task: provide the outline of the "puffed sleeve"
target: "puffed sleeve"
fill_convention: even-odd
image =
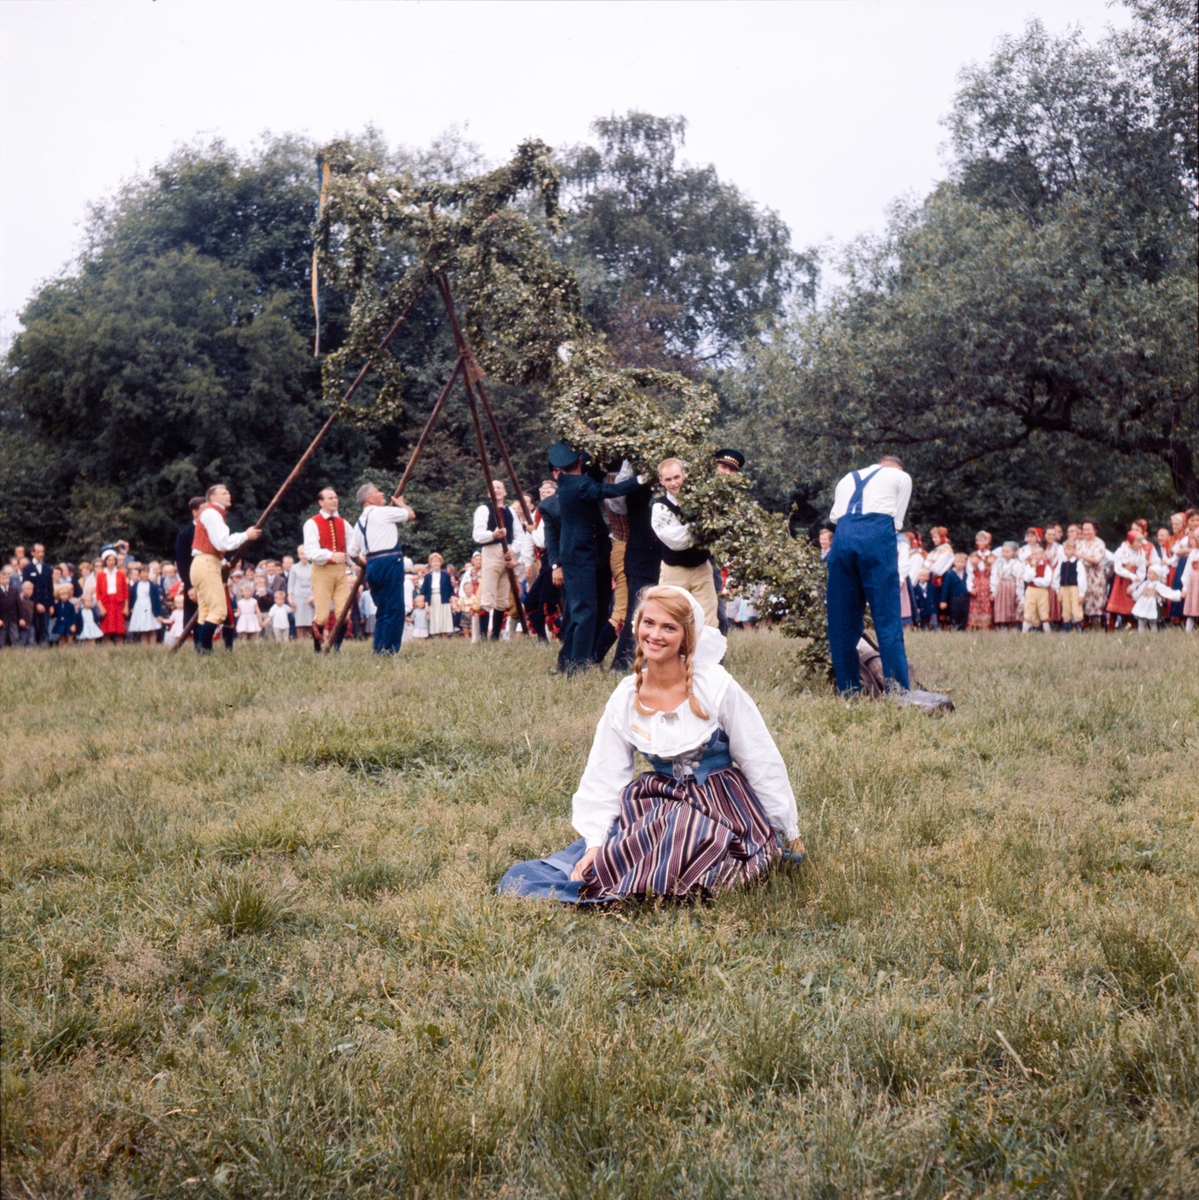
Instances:
[[[787,842],[799,836],[797,806],[783,759],[752,698],[734,681],[730,681],[720,705],[719,717],[720,725],[729,736],[731,755],[755,793],[772,826]]]
[[[634,778],[634,751],[624,734],[616,715],[627,701],[619,688],[609,702],[598,724],[585,770],[572,800],[572,825],[586,840],[588,848],[602,845],[610,828],[619,814],[621,792]]]

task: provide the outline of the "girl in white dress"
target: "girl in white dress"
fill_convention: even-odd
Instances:
[[[174,596],[169,624],[164,635],[164,646],[171,648],[180,640],[184,626],[184,598],[181,591]]]
[[[85,586],[81,600],[81,606],[82,630],[78,637],[78,642],[98,645],[103,639],[103,635],[96,618],[96,598],[93,575],[89,577],[89,586]]]
[[[137,578],[130,586],[131,613],[127,627],[127,633],[138,635],[143,646],[154,643],[160,624],[158,614],[155,610],[160,607],[157,597],[157,589],[151,580],[148,566],[138,567]]]
[[[1169,567],[1163,562],[1151,562],[1146,569],[1146,577],[1133,584],[1132,593],[1134,600],[1132,615],[1137,618],[1138,632],[1146,632],[1151,626],[1156,630],[1161,612],[1170,601],[1182,599],[1182,590],[1169,588],[1166,582]]]
[[[236,628],[239,640],[246,641],[257,641],[261,630],[260,609],[257,601],[254,596],[254,588],[252,584],[246,583],[241,586],[241,596],[237,604],[237,615]]]

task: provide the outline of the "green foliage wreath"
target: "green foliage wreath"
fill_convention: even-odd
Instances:
[[[414,182],[357,159],[346,142],[330,143],[322,153],[332,169],[327,199],[316,230],[317,256],[325,282],[353,295],[349,334],[341,348],[325,358],[323,384],[327,401],[337,406],[353,367],[371,355],[389,328],[441,271],[451,276],[463,326],[483,371],[513,385],[537,385],[548,391],[555,432],[602,464],[618,465],[623,458],[653,477],[662,458],[679,457],[691,472],[679,500],[697,539],[729,568],[734,587],[751,595],[758,611],[805,644],[798,654],[799,674],[829,674],[822,562],[810,540],[790,537],[785,517],[764,511],[750,496],[751,480],[710,471],[719,403],[711,388],[674,372],[617,367],[602,337],[594,334],[582,317],[575,279],[551,258],[540,228],[512,203],[525,192],[535,193],[551,231],[558,225],[558,178],[545,143],[528,141],[508,165],[474,179],[445,183]],[[382,384],[369,408],[353,407],[342,416],[363,423],[385,423],[399,410],[403,367],[389,355],[377,355]]]

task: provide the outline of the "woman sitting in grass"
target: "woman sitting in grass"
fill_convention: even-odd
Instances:
[[[635,621],[635,672],[616,687],[598,724],[587,766],[573,801],[573,825],[583,837],[550,858],[518,864],[509,870],[497,889],[502,893],[552,898],[570,902],[597,902],[645,896],[679,896],[735,886],[763,876],[783,854],[783,840],[790,842],[790,856],[801,856],[795,800],[782,758],[753,701],[720,665],[726,639],[705,623],[701,605],[680,587],[658,586],[644,590]],[[633,752],[641,752],[653,770],[636,775]]]

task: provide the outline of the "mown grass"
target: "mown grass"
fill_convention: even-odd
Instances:
[[[928,636],[911,639],[917,676],[955,694],[957,713],[937,720],[881,703],[845,704],[823,689],[797,696],[774,684],[786,643],[766,633],[733,637],[729,665],[759,701],[790,767],[811,859],[759,888],[701,904],[595,913],[493,896],[506,867],[571,841],[568,800],[612,679],[553,677],[552,654],[534,646],[421,645],[386,663],[353,646],[322,662],[297,647],[253,646],[204,661],[137,649],[3,653],[3,1192],[5,1196],[418,1197],[1189,1196],[1199,1195],[1199,643],[1182,636]]]

